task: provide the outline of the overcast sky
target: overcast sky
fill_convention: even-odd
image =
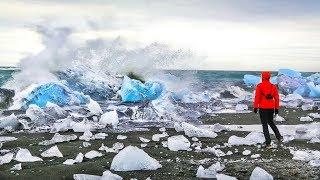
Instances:
[[[0,0],[0,66],[15,66],[21,58],[31,53],[38,53],[42,48],[40,36],[29,27],[38,23],[48,22],[57,26],[68,26],[74,29],[73,36],[82,40],[100,38],[115,38],[119,36],[133,44],[142,46],[154,42],[165,43],[175,48],[189,49],[202,58],[196,62],[189,62],[193,69],[258,70],[276,70],[280,68],[292,68],[302,71],[320,71],[320,0],[314,0],[221,0],[143,0],[63,0]]]

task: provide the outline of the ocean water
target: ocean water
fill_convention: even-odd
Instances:
[[[257,71],[226,71],[204,70],[167,70],[165,72],[173,75],[179,77],[188,81],[188,77],[192,83],[193,84],[195,88],[196,87],[203,89],[211,88],[222,87],[226,85],[235,85],[239,86],[243,85],[243,78],[245,74],[250,74],[259,76],[261,72]],[[16,68],[8,67],[9,68],[3,67],[1,68],[0,69],[0,86],[1,86],[11,79],[13,74],[14,73],[20,71]],[[310,72],[302,72],[302,76],[306,77],[314,73]],[[278,75],[277,74],[277,72],[271,72],[272,76]]]

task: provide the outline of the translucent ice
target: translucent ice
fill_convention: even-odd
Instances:
[[[72,141],[77,139],[77,136],[73,134],[69,135],[60,135],[59,133],[55,133],[51,140],[45,140],[41,142],[39,142],[39,145],[49,145],[62,142],[67,142]]]
[[[58,147],[56,145],[43,152],[41,154],[42,157],[63,157],[63,155],[60,151]]]
[[[256,167],[253,171],[250,177],[250,180],[273,180],[273,176],[268,173],[268,172],[263,169],[259,167]]]
[[[146,153],[142,150],[137,147],[133,146],[127,146],[127,147],[120,151],[113,159],[111,165],[111,169],[117,171],[124,171],[145,170],[154,170],[158,169],[162,167],[160,163],[155,159],[151,157]]]
[[[114,110],[112,111],[110,111],[105,113],[101,115],[99,123],[105,126],[108,125],[113,125],[111,126],[116,127],[119,121],[117,112]]]
[[[130,77],[125,76],[119,93],[121,97],[123,102],[137,102],[148,101],[156,99],[160,96],[164,88],[163,85],[157,82],[147,82],[143,84],[141,81],[133,79],[128,78]]]
[[[28,149],[26,149],[20,148],[15,157],[15,160],[21,162],[28,162],[43,161],[41,158],[34,156],[33,157]]]

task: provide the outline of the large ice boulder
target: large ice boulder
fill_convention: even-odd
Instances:
[[[53,103],[59,106],[75,105],[84,104],[88,102],[88,97],[79,92],[70,90],[68,87],[60,83],[48,83],[39,86],[34,89],[24,98],[22,103],[22,107],[26,109],[30,106],[28,105],[34,104],[42,108],[44,108],[47,104],[49,102]]]
[[[297,77],[302,77],[301,73],[291,69],[279,69],[278,71],[278,75],[283,75],[294,78]]]
[[[120,151],[113,159],[111,165],[111,169],[117,171],[124,171],[145,170],[154,170],[158,169],[162,167],[160,163],[155,159],[151,157],[146,153],[142,150],[137,147],[133,146],[127,146],[127,147]]]
[[[181,125],[181,127],[185,133],[188,137],[201,137],[214,138],[218,135],[215,132],[208,129],[197,127],[191,124],[184,122]]]
[[[162,93],[164,89],[164,87],[161,83],[157,82],[148,81],[144,83],[138,80],[132,79],[128,78],[130,77],[125,76],[120,90],[119,93],[121,97],[123,102],[135,102],[150,101],[158,98]]]

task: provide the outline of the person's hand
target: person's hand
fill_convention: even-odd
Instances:
[[[279,114],[279,110],[277,109],[275,109],[275,113],[276,115]]]
[[[254,113],[257,113],[258,112],[258,108],[254,108]]]

